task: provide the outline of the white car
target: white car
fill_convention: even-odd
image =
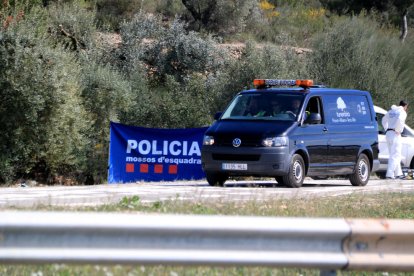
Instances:
[[[380,176],[384,176],[387,169],[387,165],[389,156],[384,129],[381,122],[383,116],[388,112],[379,106],[373,106],[377,117],[379,136],[378,134],[379,146],[379,151],[380,169],[376,172],[378,172]],[[401,164],[403,168],[407,168],[414,169],[414,130],[408,126],[406,124],[401,135],[402,139],[402,159]]]

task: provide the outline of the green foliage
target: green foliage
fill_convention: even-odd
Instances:
[[[210,0],[206,1],[192,0],[182,1],[185,5],[187,9],[187,14],[184,14],[192,29],[199,31],[207,31],[217,33],[223,36],[226,36],[230,34],[241,33],[245,31],[250,26],[256,25],[256,23],[262,21],[262,14],[259,8],[257,1],[243,0],[230,1],[226,0]]]
[[[410,104],[408,112],[407,122],[410,126],[414,126],[414,117],[413,112],[411,107],[414,106],[414,84],[413,80],[412,75],[414,71],[414,53],[412,50],[414,46],[414,38],[411,37],[398,47],[398,53],[395,61],[393,62],[397,65],[395,67],[398,75],[397,79],[403,88],[403,90],[396,92],[393,98],[395,100],[391,103],[396,104],[400,98],[406,100]]]
[[[124,44],[124,52],[127,59],[123,68],[129,69],[128,73],[136,72],[131,68],[143,68],[142,64],[147,65],[148,89],[141,92],[132,110],[133,114],[125,114],[123,121],[138,125],[164,127],[193,127],[208,124],[211,120],[211,115],[226,105],[235,92],[251,85],[253,79],[259,77],[296,77],[303,74],[304,66],[298,66],[301,62],[292,50],[269,46],[258,47],[253,43],[248,44],[242,51],[243,53],[239,59],[230,58],[229,51],[219,45],[209,37],[204,38],[192,31],[187,32],[183,23],[176,19],[169,27],[164,26],[159,18],[140,14],[136,16],[134,20],[123,25],[121,34]],[[146,86],[141,81],[140,86]]]
[[[183,14],[185,12],[185,8],[181,0],[156,0],[152,1],[145,1],[145,3],[143,3],[143,8],[146,12],[150,13],[152,12],[163,15],[165,17],[169,18],[173,18],[177,15],[179,14]],[[150,6],[150,5],[153,5],[152,10]]]
[[[100,26],[104,26],[112,31],[119,31],[123,22],[132,20],[135,14],[143,12],[149,14],[161,14],[166,17],[174,18],[175,15],[179,14],[183,14],[185,9],[181,1],[182,0],[131,0],[97,0],[89,2],[95,3],[97,15],[96,16]]]
[[[0,32],[0,68],[1,99],[0,108],[1,117],[0,121],[1,129],[8,129],[0,134],[2,151],[0,155],[0,182],[8,182],[18,177],[33,177],[40,181],[56,182],[57,176],[69,177],[81,182],[105,182],[109,141],[109,122],[118,120],[119,115],[127,111],[134,96],[131,91],[130,85],[121,74],[106,64],[104,57],[108,56],[104,48],[97,47],[96,32],[93,13],[82,9],[76,4],[49,4],[48,9],[35,8],[25,14],[24,19],[14,22]],[[69,36],[61,33],[66,32]]]
[[[298,1],[294,3],[288,3],[272,4],[267,1],[260,1],[260,8],[263,15],[261,20],[247,26],[246,30],[252,34],[258,41],[269,41],[281,45],[285,45],[298,46],[296,45],[306,46],[309,39],[311,37],[316,33],[322,31],[325,25],[331,21],[326,16],[326,10],[320,5],[318,1],[304,4],[303,1]]]
[[[402,16],[407,13],[410,8],[413,8],[414,0],[370,0],[366,1],[350,0],[346,1],[338,0],[319,0],[325,7],[331,11],[340,15],[353,14],[357,15],[361,13],[368,12],[379,12],[382,21],[386,24],[390,23],[396,25],[394,26],[399,26],[401,23]]]
[[[123,21],[127,20],[131,20],[134,14],[138,13],[142,7],[143,0],[96,0],[97,19],[101,25],[105,26],[114,31],[118,31],[120,26]]]
[[[412,75],[414,68],[413,39],[409,34],[404,44],[398,41],[398,29],[384,29],[388,21],[371,11],[369,18],[363,14],[357,17],[345,18],[334,16],[325,10],[318,0],[308,1],[299,0],[289,1],[210,0],[201,2],[187,0],[187,8],[181,0],[131,1],[37,0],[33,1],[3,1],[0,7],[0,130],[0,182],[10,182],[22,177],[32,177],[42,181],[56,182],[52,178],[59,176],[73,178],[82,183],[100,183],[105,182],[109,143],[109,121],[149,127],[172,128],[198,127],[210,124],[214,113],[223,109],[238,91],[250,87],[254,78],[313,78],[332,87],[357,88],[371,91],[376,104],[386,108],[403,98],[414,103]],[[296,54],[292,46],[312,46],[312,51],[304,56]],[[390,11],[390,16],[412,2],[396,1]],[[250,38],[231,47],[219,44],[219,40],[231,41],[236,38]],[[107,31],[106,26],[120,31],[119,35]],[[409,112],[408,123],[413,123],[413,115]],[[198,9],[195,13],[188,8],[189,4]]]
[[[34,7],[38,7],[42,5],[44,0],[26,0],[22,1],[12,0],[2,0],[0,6],[0,18],[1,20],[1,15],[17,15],[20,11],[21,15],[29,11]]]
[[[352,0],[345,1],[337,0],[320,0],[321,3],[331,10],[343,14],[350,13],[359,14],[363,11],[371,11],[376,10],[382,12],[394,12],[402,14],[406,10],[410,8],[414,4],[414,0],[368,0],[364,1]]]
[[[51,4],[48,8],[48,33],[50,34],[50,38],[56,43],[62,45],[65,49],[75,51],[82,51],[94,48],[95,44],[93,39],[96,35],[95,18],[95,12],[87,10],[81,6],[79,2],[75,1],[70,3],[61,3],[59,2]]]
[[[99,65],[96,61],[82,60],[82,74],[80,78],[82,85],[81,94],[84,107],[88,113],[89,117],[89,131],[83,135],[88,139],[88,147],[85,153],[87,161],[85,165],[85,173],[89,179],[89,181],[94,180],[94,182],[104,182],[106,178],[107,159],[109,146],[109,129],[110,121],[119,121],[120,116],[131,108],[131,103],[135,97],[131,90],[131,86],[124,78],[121,74],[108,65]]]
[[[106,180],[107,159],[109,146],[109,121],[118,121],[120,115],[128,111],[134,98],[130,84],[121,73],[107,63],[112,61],[108,48],[99,38],[95,24],[95,12],[83,9],[76,1],[75,3],[50,5],[49,10],[49,25],[52,30],[50,38],[58,48],[61,44],[67,52],[75,52],[81,71],[78,79],[80,86],[79,92],[82,100],[81,104],[87,113],[86,119],[81,117],[79,119],[88,120],[88,131],[83,134],[89,145],[79,157],[79,161],[83,158],[81,172],[77,177],[80,182],[102,182]]]
[[[150,15],[138,14],[132,21],[128,22],[122,26],[121,32],[127,63],[127,68],[135,68],[136,64],[145,63],[149,68],[150,78],[153,78],[158,84],[158,81],[165,82],[165,75],[172,75],[177,81],[182,82],[186,76],[191,73],[197,73],[204,74],[207,72],[214,72],[219,66],[223,64],[223,52],[217,49],[217,43],[210,37],[203,38],[198,33],[186,31],[184,23],[177,19],[167,26],[164,26],[160,18]]]
[[[231,98],[238,92],[243,89],[252,88],[253,79],[258,78],[282,78],[290,79],[308,75],[305,71],[305,64],[294,52],[291,48],[285,47],[280,47],[272,45],[258,45],[250,41],[243,50],[240,58],[229,65],[217,78],[212,85],[215,97],[215,104],[216,110],[222,110],[228,103]]]
[[[401,45],[396,37],[382,31],[373,21],[359,16],[360,17],[344,18],[339,20],[323,34],[315,38],[314,43],[314,52],[309,59],[309,69],[314,79],[331,87],[352,88],[371,91],[376,104],[381,106],[388,107],[391,103],[395,103],[407,95],[407,91],[398,78],[398,70],[399,64],[395,62],[401,47]]]
[[[207,124],[209,120],[208,113],[205,109],[213,98],[206,82],[220,73],[223,67],[229,60],[224,49],[219,48],[218,44],[210,37],[205,38],[194,32],[185,30],[185,25],[177,19],[168,26],[164,26],[160,18],[146,15],[138,14],[132,21],[122,25],[121,34],[124,46],[122,50],[126,57],[125,62],[122,67],[129,76],[136,97],[131,112],[124,114],[122,121],[137,125],[163,127],[193,127]],[[147,77],[143,76],[144,72]]]
[[[140,207],[141,205],[140,199],[139,196],[133,196],[131,197],[123,197],[119,204],[120,204],[121,208],[128,209],[135,209]]]
[[[44,178],[57,173],[68,173],[76,169],[80,162],[78,158],[86,143],[82,134],[86,130],[87,120],[78,120],[81,118],[85,119],[80,97],[80,86],[78,82],[80,68],[72,56],[56,48],[50,48],[45,38],[39,36],[45,25],[45,12],[38,10],[34,10],[32,15],[27,19],[11,25],[5,30],[0,33],[0,50],[1,68],[0,77],[1,91],[0,108],[1,148],[0,181],[8,181],[16,177],[21,177],[34,174],[39,171],[48,175],[38,176]]]

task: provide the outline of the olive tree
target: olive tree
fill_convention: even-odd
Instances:
[[[221,72],[229,60],[226,50],[222,48],[209,36],[204,37],[197,33],[186,30],[184,23],[177,19],[169,24],[162,23],[161,18],[151,15],[137,14],[133,20],[124,24],[121,29],[122,43],[122,55],[124,59],[121,67],[124,73],[129,76],[132,85],[132,89],[136,96],[134,106],[129,113],[124,114],[124,120],[135,124],[159,127],[186,127],[206,124],[206,118],[210,112],[204,110],[208,104],[207,99],[211,99],[211,91],[207,89],[207,81]]]
[[[83,161],[81,157],[87,143],[83,135],[88,129],[88,117],[82,105],[79,80],[80,68],[74,57],[58,48],[50,47],[47,38],[39,34],[45,34],[45,11],[35,10],[23,20],[10,25],[0,32],[0,84],[1,88],[0,101],[0,126],[2,130],[0,134],[1,145],[0,162],[0,182],[10,181],[16,177],[23,177],[38,174],[36,177],[45,179],[56,174],[74,171],[81,166]]]
[[[325,33],[315,38],[313,46],[315,52],[310,57],[308,67],[314,78],[323,83],[332,87],[349,88],[353,88],[371,91],[376,104],[387,106],[401,97],[404,98],[408,92],[398,80],[398,69],[399,65],[395,62],[400,46],[398,39],[380,30],[376,23],[371,20],[360,17],[356,17],[344,18],[335,23],[332,27],[328,28]]]

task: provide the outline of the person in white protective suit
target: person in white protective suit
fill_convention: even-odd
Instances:
[[[408,103],[402,100],[398,106],[392,105],[390,110],[386,113],[382,119],[382,124],[386,132],[386,139],[388,148],[389,156],[388,165],[386,175],[386,179],[404,178],[401,167],[401,155],[402,147],[401,134],[404,128],[406,117],[407,119],[407,113]]]

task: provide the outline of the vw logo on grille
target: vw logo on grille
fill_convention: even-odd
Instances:
[[[234,147],[239,147],[241,144],[241,139],[237,138],[236,137],[233,141],[233,143],[232,143]]]

